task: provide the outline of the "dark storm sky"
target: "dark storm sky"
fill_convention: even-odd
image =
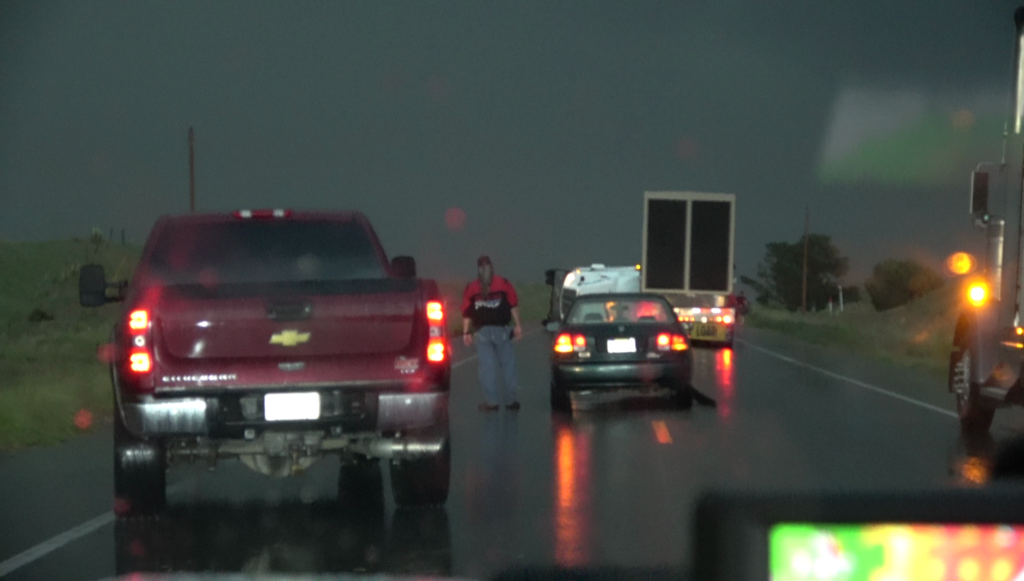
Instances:
[[[499,270],[518,280],[541,280],[543,268],[594,262],[629,264],[639,260],[643,190],[731,191],[739,195],[737,269],[751,274],[767,241],[799,237],[805,202],[812,205],[812,230],[833,234],[853,260],[854,280],[890,254],[936,257],[980,240],[964,214],[967,178],[948,187],[821,186],[815,173],[833,104],[845,86],[859,86],[943,92],[1005,86],[1012,40],[1012,2],[943,0],[828,2],[809,0],[771,9],[754,0],[584,2],[46,2],[0,3],[0,240],[35,240],[88,235],[92,226],[124,228],[139,242],[159,214],[187,212],[187,126],[196,126],[198,207],[205,212],[247,207],[352,208],[368,213],[390,254],[413,253],[427,275],[471,276],[476,254],[491,253]],[[462,208],[468,218],[459,232],[446,227],[445,210]]]

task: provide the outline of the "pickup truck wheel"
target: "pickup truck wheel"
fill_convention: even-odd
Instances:
[[[390,467],[393,494],[397,505],[403,507],[442,505],[446,502],[449,493],[450,473],[450,443],[446,433],[445,443],[439,453],[419,458],[392,461]]]
[[[115,512],[120,516],[128,516],[158,512],[163,509],[166,503],[166,479],[167,465],[165,447],[161,441],[154,439],[142,439],[131,433],[123,424],[119,411],[115,409],[114,428],[114,474]]]
[[[553,380],[550,384],[550,404],[553,412],[564,413],[571,413],[572,409],[571,399],[568,391],[557,382]]]
[[[384,508],[383,481],[379,461],[375,459],[358,458],[350,460],[344,460],[339,469],[338,492],[338,502],[343,509],[352,510],[382,512]]]
[[[970,346],[966,338],[957,338],[950,356],[949,375],[949,383],[950,389],[956,397],[957,409],[962,431],[968,433],[977,433],[988,432],[993,420],[995,411],[994,407],[983,402],[980,392],[980,386],[972,379],[975,364],[971,354]]]

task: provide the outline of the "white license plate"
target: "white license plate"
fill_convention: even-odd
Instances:
[[[630,337],[631,338],[623,338],[609,339],[607,343],[607,353],[636,353],[636,343],[634,338]]]
[[[276,393],[266,394],[264,400],[264,413],[266,421],[314,420],[320,418],[320,397],[318,392],[302,392],[298,393]]]

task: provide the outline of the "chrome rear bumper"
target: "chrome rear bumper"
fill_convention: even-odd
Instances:
[[[204,435],[209,433],[211,421],[209,411],[210,404],[203,398],[179,398],[127,403],[121,405],[125,425],[131,432],[143,436],[176,435]],[[448,404],[448,393],[433,392],[429,393],[386,393],[378,395],[376,429],[380,431],[394,431],[430,427],[446,416]],[[268,427],[275,422],[267,422]]]

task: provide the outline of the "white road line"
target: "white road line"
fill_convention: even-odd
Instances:
[[[23,552],[0,563],[0,578],[18,569],[110,523],[114,520],[114,512],[107,512],[53,537],[46,541],[28,549]]]
[[[115,517],[113,511],[108,511],[30,548],[0,563],[0,577],[3,577],[22,567],[31,563],[101,528],[114,521]],[[189,484],[193,479],[189,478],[169,486],[168,491],[170,493]]]
[[[55,536],[16,555],[0,563],[0,577],[3,577],[16,570],[51,553],[72,542],[114,521],[114,513],[109,511]],[[477,359],[477,355],[475,354],[452,364],[452,370]],[[182,481],[169,487],[168,492],[186,485],[188,481]],[[531,331],[523,334],[523,338],[534,334],[538,331]]]
[[[814,366],[753,344],[745,340],[737,339],[737,341],[753,349],[794,365],[818,372],[826,376],[846,382],[911,404],[953,418],[959,418],[956,413],[946,409],[879,387],[845,376]]]

